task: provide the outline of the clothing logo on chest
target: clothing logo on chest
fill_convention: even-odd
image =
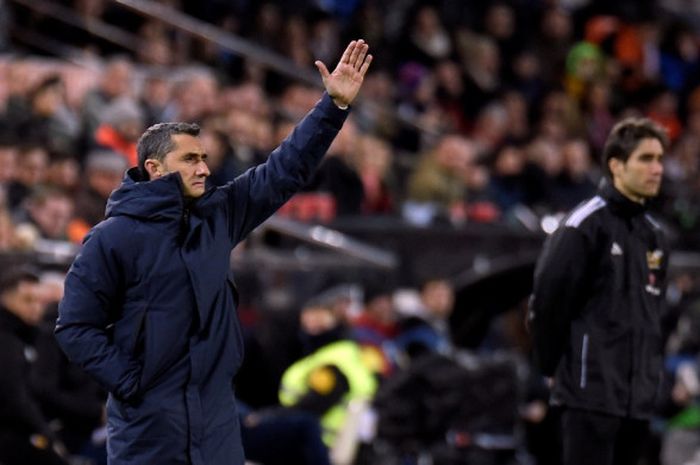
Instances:
[[[612,256],[619,256],[623,255],[623,251],[621,247],[617,242],[613,242],[612,245],[610,252]]]
[[[647,259],[647,262],[649,270],[660,270],[662,261],[664,255],[662,251],[658,249],[651,251],[647,251],[646,255]]]

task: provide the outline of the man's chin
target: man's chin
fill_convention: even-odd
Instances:
[[[185,193],[185,197],[192,199],[196,199],[202,197],[205,191],[206,190],[202,187],[203,188],[194,188],[189,190]]]

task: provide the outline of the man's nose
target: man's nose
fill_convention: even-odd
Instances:
[[[198,164],[195,174],[198,176],[208,176],[210,175],[210,171],[206,162],[202,160]]]

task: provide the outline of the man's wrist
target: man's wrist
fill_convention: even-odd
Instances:
[[[333,102],[336,106],[337,107],[342,110],[346,110],[349,108],[349,104],[345,103],[342,102],[335,98],[331,97],[331,98]]]

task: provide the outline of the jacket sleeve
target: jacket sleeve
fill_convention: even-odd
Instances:
[[[323,97],[295,128],[291,134],[272,152],[265,163],[250,169],[221,189],[228,190],[229,202],[229,233],[234,245],[246,237],[246,235],[270,216],[299,190],[309,183],[315,171],[346,118],[349,111],[337,108],[328,95],[324,93]]]
[[[111,341],[108,328],[114,323],[114,305],[118,305],[124,284],[124,272],[118,256],[99,230],[93,230],[87,237],[82,249],[73,263],[66,277],[64,297],[59,305],[59,315],[55,331],[57,342],[69,359],[90,375],[106,390],[122,400],[129,400],[136,396],[141,369],[140,364],[122,351]]]
[[[579,229],[562,225],[557,231],[546,240],[535,271],[533,294],[531,295],[528,316],[529,329],[532,335],[535,360],[545,376],[553,376],[569,338],[571,320],[580,312],[585,291],[586,273],[590,252],[587,238]]]

